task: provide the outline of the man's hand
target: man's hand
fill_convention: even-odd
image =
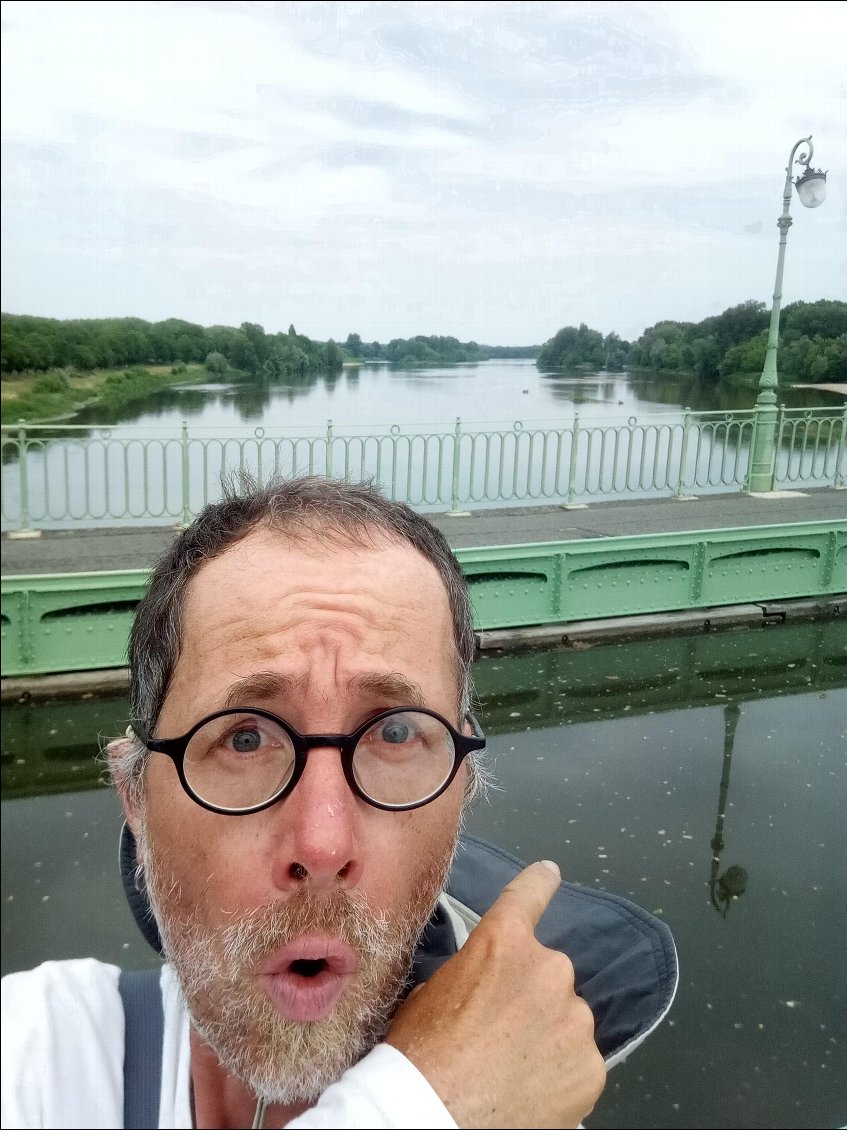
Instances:
[[[423,1073],[460,1127],[577,1127],[593,1108],[605,1084],[605,1065],[594,1041],[594,1020],[588,1005],[575,994],[573,965],[566,956],[542,946],[534,936],[535,927],[558,887],[559,875],[555,864],[534,863],[508,884],[471,934],[465,945],[400,1007],[385,1040],[399,1050]]]

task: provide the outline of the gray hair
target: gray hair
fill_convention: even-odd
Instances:
[[[458,688],[458,715],[461,720],[471,707],[471,670],[476,645],[469,596],[462,570],[444,535],[433,524],[404,504],[389,500],[371,483],[357,483],[313,477],[274,479],[260,488],[243,475],[238,482],[226,482],[222,499],[207,506],[178,536],[154,568],[145,594],[136,611],[129,642],[131,727],[117,754],[109,759],[113,782],[141,800],[143,769],[149,754],[143,741],[153,733],[180,654],[183,612],[188,586],[202,564],[221,555],[257,528],[267,528],[296,540],[313,539],[368,547],[380,534],[415,547],[437,570],[447,593],[453,624],[454,659]],[[472,762],[468,790],[473,793],[484,776],[477,761]]]

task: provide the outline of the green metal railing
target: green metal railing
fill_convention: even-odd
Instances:
[[[476,628],[481,632],[497,629],[570,623],[574,621],[847,593],[847,520],[835,522],[814,522],[481,548],[460,548],[456,552],[469,584]],[[4,677],[124,666],[130,624],[149,577],[146,569],[108,572],[2,577],[2,673]]]
[[[423,510],[460,510],[477,507],[549,502],[578,503],[613,497],[678,495],[744,489],[748,476],[755,412],[685,412],[640,417],[590,419],[577,414],[559,427],[526,422],[469,428],[457,418],[453,424],[428,428],[339,426],[330,420],[323,429],[230,428],[223,432],[206,427],[159,429],[19,425],[2,428],[3,530],[122,523],[183,523],[220,495],[222,477],[248,470],[261,482],[273,475],[317,474],[359,480],[373,477],[390,496]],[[772,484],[844,486],[847,479],[847,409],[782,409],[778,421]]]
[[[808,482],[810,476],[814,477],[816,468],[822,471],[824,477],[838,487],[847,486],[847,464],[844,459],[847,448],[847,407],[840,419],[835,415],[808,410],[790,413],[781,407],[778,414],[776,435],[778,472],[773,477],[784,485]]]

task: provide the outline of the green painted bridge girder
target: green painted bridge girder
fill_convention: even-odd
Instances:
[[[456,551],[470,585],[476,630],[525,627],[803,597],[825,596],[847,592],[847,520],[772,525],[714,530],[460,549]],[[125,666],[128,635],[134,611],[150,576],[146,569],[108,572],[9,576],[2,578],[2,676],[7,677],[102,669]]]
[[[722,606],[754,601],[837,594],[847,590],[847,520],[786,524],[462,550],[458,554],[470,584],[478,629],[528,626]]]

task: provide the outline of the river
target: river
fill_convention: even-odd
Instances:
[[[662,916],[674,930],[682,979],[676,1001],[665,1024],[626,1063],[614,1069],[589,1127],[837,1127],[846,1123],[847,1033],[847,840],[844,833],[847,776],[847,621],[836,620],[592,646],[483,654],[474,667],[480,718],[489,736],[489,757],[499,786],[470,812],[468,828],[528,860],[552,856],[570,880],[621,894]],[[120,698],[5,707],[2,717],[3,820],[2,825],[3,972],[51,958],[91,955],[135,967],[155,962],[125,906],[117,875],[118,806],[110,791],[97,786],[96,736],[122,732],[127,701]]]
[[[704,384],[686,376],[649,377],[642,373],[541,373],[531,360],[496,360],[431,369],[407,369],[381,364],[346,368],[339,374],[312,375],[300,381],[215,383],[171,387],[120,412],[95,406],[83,410],[73,423],[102,425],[130,424],[151,429],[188,420],[194,426],[224,428],[246,424],[321,428],[329,418],[341,425],[429,424],[452,423],[457,415],[471,424],[551,422],[551,415],[568,419],[577,410],[593,418],[610,418],[687,407],[694,411],[751,409],[757,395],[751,388],[726,383]],[[845,397],[836,392],[788,385],[780,390],[780,400],[790,407],[842,405]]]

